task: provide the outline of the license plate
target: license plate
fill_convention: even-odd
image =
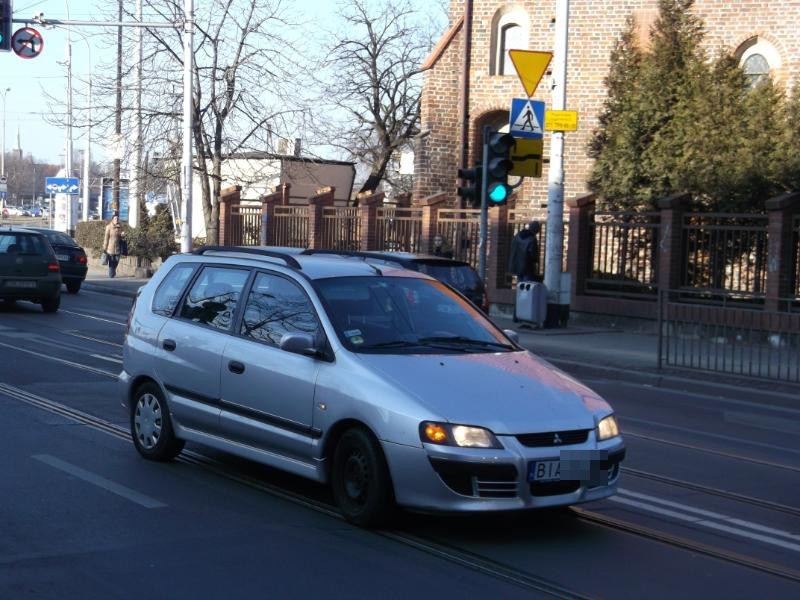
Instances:
[[[529,462],[528,481],[560,481],[561,477],[561,464],[560,460],[550,460],[548,461]]]
[[[67,262],[71,260],[71,256],[70,255],[58,254],[56,257],[58,261]]]
[[[36,288],[38,284],[34,281],[17,281],[11,280],[5,282],[5,287],[22,288]]]

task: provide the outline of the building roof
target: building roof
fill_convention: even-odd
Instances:
[[[464,23],[464,15],[462,15],[440,39],[420,68],[422,72],[431,69],[436,63],[450,44],[452,40]]]
[[[351,161],[343,161],[317,158],[273,153],[262,151],[250,151],[231,154],[224,157],[225,160],[233,159],[250,160],[275,160],[299,162],[306,162],[318,164],[338,165],[347,166],[353,166],[356,164]]]

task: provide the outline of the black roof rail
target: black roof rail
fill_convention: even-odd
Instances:
[[[248,254],[253,254],[283,260],[289,268],[298,270],[302,270],[302,266],[293,256],[274,251],[253,248],[234,246],[204,246],[193,251],[192,254],[197,255],[202,255],[208,252],[226,252]]]
[[[365,262],[369,266],[379,275],[383,275],[382,271],[377,267],[366,260],[370,259],[375,260],[384,260],[378,253],[367,251],[339,250],[324,249],[307,249],[299,254],[311,256],[318,255],[339,256],[346,257],[359,258]]]

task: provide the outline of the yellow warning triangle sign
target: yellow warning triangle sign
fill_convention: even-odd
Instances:
[[[509,50],[509,55],[526,92],[529,97],[533,96],[536,89],[552,59],[552,52],[535,51],[525,50]]]

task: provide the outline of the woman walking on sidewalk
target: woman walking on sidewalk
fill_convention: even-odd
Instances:
[[[120,243],[125,235],[119,222],[118,213],[114,213],[111,222],[105,227],[103,246],[103,251],[107,255],[108,275],[110,279],[116,277],[116,270],[120,256]]]

